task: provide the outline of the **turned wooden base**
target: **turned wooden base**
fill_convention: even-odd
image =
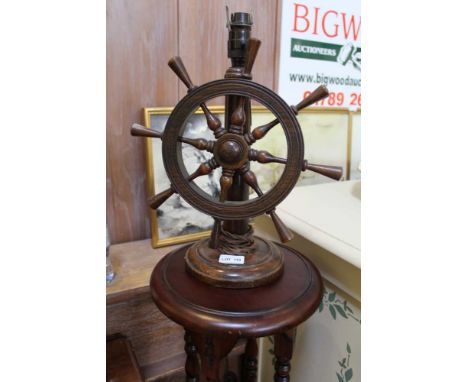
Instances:
[[[218,250],[213,249],[209,247],[209,239],[201,240],[189,247],[185,255],[186,270],[198,279],[208,284],[218,287],[239,289],[237,288],[252,288],[268,284],[274,282],[281,276],[283,269],[283,252],[282,248],[269,241],[254,236],[254,249],[252,253],[244,255],[245,263],[242,265],[232,265],[220,263],[219,258],[222,253]]]

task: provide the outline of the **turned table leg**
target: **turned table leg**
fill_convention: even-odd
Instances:
[[[220,382],[220,362],[226,357],[236,344],[238,338],[235,336],[214,336],[195,333],[192,333],[192,337],[195,343],[197,351],[200,357],[201,363],[200,378],[200,382]]]
[[[192,334],[187,330],[184,337],[185,343],[184,351],[185,349],[186,355],[185,371],[186,375],[186,382],[198,382],[199,378],[199,364],[197,356],[197,351],[194,343],[192,338]]]
[[[245,351],[242,358],[242,382],[257,382],[257,366],[258,362],[257,359],[258,353],[257,340],[254,338],[248,338],[245,348]]]
[[[295,334],[296,330],[294,329],[287,332],[282,333],[274,336],[274,353],[276,358],[275,367],[275,371],[274,382],[289,382],[290,380],[289,374],[291,369],[290,362],[293,353],[293,349]]]

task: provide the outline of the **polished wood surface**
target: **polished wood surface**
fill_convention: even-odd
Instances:
[[[242,359],[242,382],[254,382],[257,378],[258,350],[256,338],[271,335],[275,338],[276,373],[275,381],[289,382],[290,365],[293,349],[295,328],[313,314],[321,300],[323,289],[322,277],[312,263],[297,252],[281,246],[286,251],[284,273],[275,283],[253,289],[229,289],[217,288],[198,280],[186,272],[184,257],[187,246],[175,250],[158,263],[153,272],[150,282],[153,299],[162,312],[185,328],[186,373],[187,381],[216,382],[231,380],[226,376],[223,380],[220,365],[241,338],[247,338]]]
[[[134,242],[112,245],[109,256],[116,275],[114,281],[106,287],[107,306],[106,311],[106,332],[108,336],[120,333],[126,336],[134,347],[136,357],[145,379],[168,373],[172,370],[183,366],[184,362],[183,337],[183,329],[163,315],[153,303],[149,290],[149,279],[154,266],[169,252],[179,246],[152,249],[150,240],[143,240]]]
[[[275,57],[279,46],[276,42],[278,0],[229,0],[222,2],[215,0],[198,1],[184,0],[108,0],[107,5],[107,172],[106,180],[107,198],[106,212],[112,244],[151,237],[147,201],[147,191],[144,151],[144,141],[130,138],[128,130],[133,122],[142,121],[142,107],[173,106],[188,92],[184,85],[176,77],[167,73],[167,58],[173,56],[181,55],[195,85],[223,77],[229,62],[226,56],[227,30],[225,26],[225,5],[229,6],[231,11],[251,11],[255,20],[251,35],[263,41],[252,72],[256,81],[270,88],[274,86]]]
[[[249,338],[246,344],[245,348],[245,352],[242,359],[243,366],[242,375],[242,382],[257,382],[258,357],[258,352],[257,339],[253,338]]]
[[[296,333],[296,329],[294,329],[278,334],[274,335],[274,344],[275,366],[275,377],[274,375],[275,382],[289,382],[290,380],[289,373],[290,375],[291,366],[290,361],[292,357],[293,353],[293,347]]]
[[[270,241],[266,241],[260,238],[252,236],[252,242],[242,256],[244,256],[244,263],[242,267],[225,264],[219,262],[220,252],[228,252],[231,247],[218,249],[211,248],[207,239],[196,242],[190,247],[185,256],[186,270],[195,277],[213,286],[224,288],[252,288],[261,285],[265,285],[275,281],[280,277],[283,267],[283,253],[280,248]],[[237,254],[242,249],[238,247],[238,241],[231,244],[236,248]],[[229,244],[223,242],[222,245]]]
[[[128,339],[122,336],[116,335],[107,339],[106,348],[106,382],[144,382],[143,378],[131,344]]]
[[[160,374],[170,371],[166,366],[171,364],[171,360],[176,360],[180,358],[179,356],[184,354],[183,329],[160,312],[153,302],[147,287],[145,290],[126,299],[118,303],[111,303],[106,306],[106,334],[111,335],[117,333],[121,333],[129,339],[134,347],[137,360],[146,378],[156,374]],[[183,366],[183,362],[179,365]]]
[[[167,58],[178,53],[178,2],[171,0],[140,0],[136,1],[122,0],[108,0],[107,5],[107,132],[106,139],[107,167],[106,171],[107,207],[107,221],[112,243],[131,241],[150,237],[150,224],[147,204],[146,177],[144,151],[144,140],[132,138],[128,132],[130,125],[135,122],[143,122],[142,108],[156,106],[172,106],[179,100],[178,79],[167,74]]]
[[[106,288],[106,294],[107,304],[114,304],[129,300],[133,296],[149,291],[149,280],[155,265],[168,253],[175,249],[180,247],[181,245],[168,246],[154,249],[151,245],[151,241],[148,239],[133,242],[111,245],[109,251],[110,260],[115,273],[115,278]]]
[[[224,333],[231,332],[240,337],[257,337],[270,335],[296,326],[310,316],[315,310],[320,302],[323,286],[319,272],[307,259],[294,250],[281,246],[285,252],[283,274],[275,283],[253,289],[230,289],[216,288],[198,280],[186,272],[184,257],[188,245],[172,252],[159,262],[152,274],[150,284],[152,296],[160,310],[170,318],[187,329],[195,332]]]

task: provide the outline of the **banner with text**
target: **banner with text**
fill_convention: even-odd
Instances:
[[[281,39],[279,77],[279,93],[289,104],[296,104],[321,84],[327,85],[331,95],[313,106],[323,107],[346,107],[353,110],[361,107],[361,52],[360,35],[361,25],[360,0],[327,0],[297,1],[283,0],[282,5]]]

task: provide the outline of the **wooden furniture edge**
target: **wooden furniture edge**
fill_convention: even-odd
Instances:
[[[113,281],[106,286],[106,305],[119,303],[127,301],[142,294],[149,293],[149,282],[152,271],[159,261],[167,254],[182,245],[175,245],[157,248],[156,249],[151,246],[151,239],[147,239],[137,241],[115,244],[110,246],[109,251],[110,260],[115,272],[115,277]]]

